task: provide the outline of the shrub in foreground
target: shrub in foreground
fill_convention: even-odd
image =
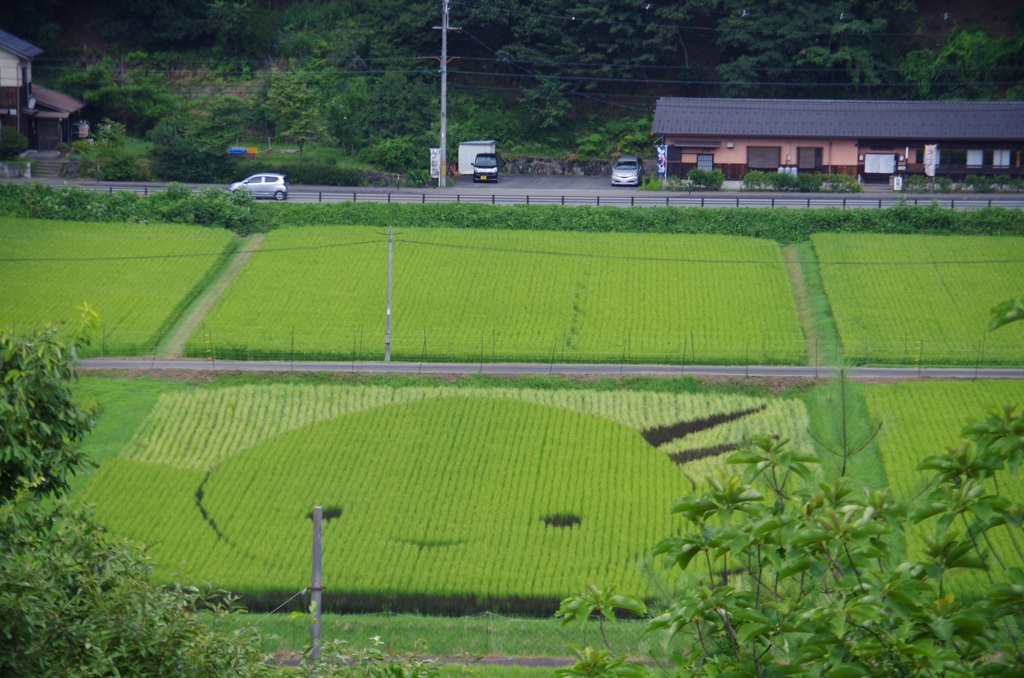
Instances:
[[[16,158],[24,151],[28,149],[28,139],[18,131],[15,127],[9,125],[0,126],[0,160],[8,160]]]
[[[647,626],[670,649],[678,676],[751,675],[1019,675],[1024,659],[1019,633],[1024,615],[1024,551],[1019,547],[1022,507],[1013,504],[1001,489],[1013,485],[1024,455],[1024,415],[1007,408],[963,429],[961,445],[924,460],[917,468],[927,474],[920,494],[910,503],[897,502],[889,490],[857,489],[844,474],[829,483],[814,471],[820,460],[811,452],[792,449],[784,439],[758,435],[727,461],[739,471],[710,476],[702,493],[675,501],[671,512],[684,520],[676,535],[663,540],[653,551],[671,568],[680,570],[680,587]],[[585,622],[594,612],[614,621],[614,609],[636,610],[632,597],[604,595],[592,584],[584,594],[565,599],[557,615],[565,622]],[[577,665],[555,675],[653,676],[645,664],[626,664],[610,651],[575,650]],[[983,597],[961,600],[949,593],[949,580],[971,571],[982,572],[989,585]],[[920,524],[927,530],[922,551],[904,556],[896,548],[903,522]],[[991,329],[1024,317],[1024,297],[994,308]],[[1013,556],[994,556],[990,544],[998,536],[1014,543]],[[835,452],[845,460],[854,453],[845,444]]]
[[[777,172],[765,172],[756,170],[747,173],[743,180],[743,190],[754,191],[761,190],[784,191],[850,193],[863,192],[863,187],[859,183],[856,176],[843,174],[805,173],[792,174]]]
[[[703,170],[695,168],[690,170],[688,177],[693,187],[708,190],[720,190],[724,182],[724,174],[721,169],[707,170]]]
[[[84,221],[142,223],[152,222],[189,224],[224,228],[243,235],[265,230],[268,226],[268,207],[256,203],[246,192],[231,193],[212,187],[196,192],[180,184],[169,184],[166,190],[143,196],[127,191],[104,192],[90,191],[67,185],[58,187],[37,183],[26,185],[0,183],[0,216],[19,218]]]
[[[13,677],[50,675],[81,676],[150,675],[202,676],[217,675],[257,675],[267,670],[259,654],[259,633],[234,636],[222,621],[234,608],[230,597],[203,594],[197,589],[180,586],[161,588],[150,585],[148,559],[137,545],[105,533],[84,511],[72,508],[59,497],[67,490],[67,479],[89,464],[76,445],[92,427],[92,417],[70,398],[69,381],[74,377],[76,351],[88,344],[96,315],[83,308],[84,323],[69,346],[59,341],[53,328],[24,337],[0,333],[0,459],[4,460],[0,470],[0,675]],[[196,620],[196,611],[213,611],[210,623]]]

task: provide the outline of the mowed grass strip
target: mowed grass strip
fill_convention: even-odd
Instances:
[[[807,416],[798,400],[778,409],[776,400],[741,395],[472,388],[297,385],[247,386],[166,393],[118,458],[96,470],[82,495],[109,529],[151,542],[156,579],[170,581],[177,571],[220,584],[245,595],[248,604],[265,610],[285,592],[301,590],[308,575],[310,511],[317,503],[325,508],[325,581],[335,610],[415,609],[428,612],[463,613],[488,609],[535,612],[557,605],[557,600],[590,581],[616,582],[630,590],[647,592],[650,581],[637,565],[658,540],[672,532],[671,501],[692,491],[691,475],[670,456],[684,446],[689,433],[656,447],[645,440],[641,431],[657,426],[692,430],[697,445],[735,444],[748,429],[776,433],[806,445]],[[744,413],[720,426],[700,426],[715,415]]]
[[[1024,386],[1015,381],[911,382],[887,385],[864,385],[864,391],[870,417],[883,424],[879,442],[880,454],[890,486],[900,499],[909,500],[920,497],[930,474],[916,470],[919,463],[929,457],[942,455],[946,447],[960,445],[960,430],[968,423],[985,420],[990,410],[1024,403]],[[989,582],[983,574],[957,574],[956,589],[961,594],[978,595]],[[997,528],[989,532],[993,546],[1005,562],[1018,562],[1018,558],[1004,530]],[[1001,493],[1013,503],[1024,503],[1024,486],[1019,481],[1019,477],[1007,476],[1000,486]],[[931,530],[930,526],[908,526],[906,530],[908,552],[920,556],[922,530]]]
[[[771,241],[725,236],[505,232],[438,229],[403,229],[395,225],[391,350],[397,360],[630,362],[713,363],[800,363],[806,359],[802,332],[779,246]],[[189,343],[186,353],[231,358],[289,358],[382,359],[384,350],[388,235],[381,228],[284,228],[271,234]]]
[[[137,355],[153,347],[162,329],[166,329],[222,259],[236,245],[234,235],[223,230],[181,225],[106,223],[82,223],[0,219],[0,323],[17,331],[64,323],[76,329],[80,313],[77,309],[85,301],[100,313],[100,329],[84,355]]]
[[[924,236],[861,234],[820,234],[812,236],[822,277],[847,359],[862,363],[919,366],[1020,364],[1024,353],[1024,337],[1018,332],[986,333],[989,309],[1003,300],[1019,296],[1024,288],[1024,237]]]

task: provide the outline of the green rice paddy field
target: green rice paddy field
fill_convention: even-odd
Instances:
[[[76,388],[86,403],[96,406],[98,426],[85,445],[100,467],[75,481],[74,497],[92,503],[102,525],[149,544],[155,581],[208,581],[239,592],[255,610],[269,610],[288,598],[301,607],[309,577],[311,507],[323,505],[325,604],[328,634],[357,644],[407,625],[413,630],[387,638],[390,650],[409,651],[427,634],[438,653],[556,655],[565,641],[549,620],[533,619],[528,629],[519,615],[549,616],[559,601],[593,580],[651,597],[666,580],[646,556],[656,542],[673,531],[670,501],[693,490],[747,434],[766,432],[790,438],[801,448],[834,434],[825,385],[774,393],[748,386],[706,386],[690,380],[583,382],[553,379],[295,378],[219,377],[207,383],[86,376]],[[815,331],[790,284],[804,264],[819,272],[818,302],[836,328],[840,356],[862,364],[1015,366],[1024,363],[1024,326],[984,333],[989,307],[1024,291],[1024,238],[829,234],[812,236],[807,262],[784,263],[778,243],[724,236],[418,230],[397,228],[394,245],[392,353],[394,360],[803,364]],[[188,339],[184,354],[212,358],[382,359],[388,236],[379,229],[319,227],[274,230],[259,244],[221,231],[185,226],[69,223],[0,219],[0,327],[17,329],[74,321],[83,300],[101,312],[101,327],[87,355],[150,355],[183,326],[184,313],[215,285],[234,256],[252,254]],[[854,388],[855,429],[883,421],[882,436],[850,465],[855,476],[871,487],[889,484],[905,499],[921,490],[916,464],[956,441],[960,425],[1003,403],[1024,403],[1024,388],[1017,381],[874,383]],[[302,621],[260,616],[251,621],[272,625],[285,648],[300,649],[306,631]],[[616,644],[640,655],[651,650],[638,625],[624,625]],[[963,576],[953,584],[961,596],[977,590],[981,580]],[[909,528],[904,549],[914,554],[921,534]],[[506,675],[541,675],[545,670],[509,668]],[[600,645],[598,637],[571,637],[567,642]],[[393,616],[402,610],[451,616]],[[1018,482],[1008,491],[1021,502]]]
[[[861,363],[911,365],[941,363],[966,365],[985,364],[1019,364],[1022,356],[1019,333],[986,333],[988,312],[998,301],[1019,296],[1024,288],[1024,238],[1005,237],[919,236],[865,234],[821,234],[812,236],[818,266],[847,358]]]
[[[837,353],[856,363],[915,366],[963,365],[1014,366],[1024,361],[1024,340],[1014,332],[984,333],[987,309],[1024,288],[1024,239],[1009,237],[865,235],[815,235],[806,262],[784,263],[777,242],[722,236],[398,229],[394,240],[391,349],[393,360],[497,362],[503,361],[704,364],[806,364],[808,349],[820,339],[804,323],[790,281],[799,277],[797,268],[814,265],[820,273],[820,305],[838,330]],[[100,329],[86,355],[131,356],[158,354],[167,337],[183,330],[184,314],[215,285],[232,256],[251,255],[211,310],[202,310],[182,337],[185,355],[216,359],[383,359],[385,333],[387,234],[378,229],[351,227],[285,228],[268,233],[262,243],[201,227],[128,224],[90,224],[0,219],[0,290],[0,326],[19,328],[74,321],[83,300],[101,312]]]
[[[803,336],[778,245],[769,241],[738,237],[473,231],[442,229],[397,230],[393,250],[392,357],[397,360],[488,361],[676,362],[737,363],[749,358],[773,364],[805,361]],[[221,356],[380,359],[385,332],[387,236],[377,228],[281,228],[269,234],[235,283],[192,338],[187,351],[200,357],[211,343]]]
[[[96,518],[109,529],[149,543],[156,581],[209,581],[241,593],[253,608],[270,610],[308,585],[312,505],[325,508],[324,560],[325,610],[332,613],[413,612],[455,615],[453,622],[425,622],[419,633],[438,633],[437,652],[548,653],[524,639],[522,648],[500,632],[520,614],[550,616],[560,599],[590,582],[611,582],[650,597],[662,574],[646,557],[655,542],[674,531],[668,506],[721,464],[730,447],[754,432],[769,432],[792,438],[795,446],[814,449],[808,430],[827,439],[832,415],[820,404],[827,385],[773,395],[739,386],[702,386],[691,380],[589,383],[545,378],[502,380],[479,377],[450,382],[425,378],[348,379],[344,384],[324,378],[223,377],[209,384],[86,376],[77,388],[85,403],[99,406],[98,426],[86,445],[100,467],[76,484],[75,496],[95,505]],[[867,418],[884,422],[882,438],[859,459],[855,471],[865,484],[890,484],[901,497],[911,497],[920,487],[916,463],[956,442],[963,422],[983,418],[989,407],[1024,401],[1024,389],[1015,380],[870,384],[853,388]],[[417,618],[343,617],[332,627],[340,637],[358,641],[367,630]],[[285,644],[302,645],[303,622],[278,619],[272,625]],[[639,652],[650,648],[639,629],[625,625],[620,641]],[[395,650],[412,649],[413,637],[392,640]],[[963,580],[959,592],[969,595],[978,582]],[[488,610],[500,614],[489,622],[473,616]],[[914,531],[908,530],[908,551],[916,549]],[[517,649],[496,649],[498,639]]]
[[[326,513],[324,585],[335,604],[348,610],[415,609],[462,613],[492,609],[519,612],[553,611],[562,595],[589,581],[616,581],[633,590],[647,591],[650,584],[638,565],[651,545],[673,528],[666,507],[722,459],[722,449],[757,431],[770,430],[808,445],[806,412],[802,401],[727,394],[680,394],[486,388],[259,385],[163,393],[124,446],[92,475],[80,496],[96,506],[98,520],[117,531],[154,544],[155,575],[166,582],[178,571],[218,582],[262,606],[303,588],[308,577],[310,510],[320,504]]]
[[[152,349],[162,333],[170,328],[190,301],[206,288],[219,263],[235,250],[239,242],[230,232],[179,225],[88,223],[0,219],[0,327],[31,329],[49,324],[69,324],[76,328],[80,313],[77,309],[85,301],[101,313],[101,328],[86,355],[138,355]]]
[[[103,413],[97,444],[102,463],[78,492],[96,506],[99,519],[116,530],[154,544],[155,574],[164,580],[183,570],[254,595],[303,589],[311,506],[319,503],[331,515],[327,528],[327,590],[349,593],[351,607],[369,608],[410,595],[446,599],[472,598],[485,609],[513,597],[552,601],[584,580],[610,578],[634,589],[646,587],[645,574],[633,567],[652,543],[672,530],[665,508],[720,464],[727,447],[756,432],[772,432],[811,448],[805,400],[729,393],[683,393],[449,386],[251,384],[213,388],[160,387],[136,401],[122,393],[108,396],[122,407],[148,403],[147,413],[133,412],[118,444],[106,441]],[[977,381],[865,386],[869,415],[886,423],[879,450],[886,478],[902,496],[916,492],[916,463],[955,441],[961,422],[1024,395],[1018,383]],[[88,380],[84,390],[110,388],[108,380]],[[500,554],[510,552],[517,557],[506,564]]]

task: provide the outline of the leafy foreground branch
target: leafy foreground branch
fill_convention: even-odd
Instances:
[[[273,667],[260,652],[261,638],[256,628],[233,632],[229,616],[243,611],[232,596],[222,591],[185,585],[162,587],[151,584],[149,560],[142,546],[102,531],[87,510],[71,506],[63,499],[70,477],[91,463],[76,447],[93,426],[93,416],[73,401],[69,383],[75,376],[77,351],[87,345],[97,316],[85,305],[83,325],[68,346],[61,342],[54,327],[22,337],[0,330],[0,677],[32,676],[221,676],[296,675],[296,670]],[[431,663],[404,656],[392,657],[380,651],[379,643],[365,650],[348,650],[332,644],[319,660],[306,654],[298,671],[310,676],[420,676],[437,675]]]
[[[790,449],[788,441],[760,435],[727,460],[735,472],[724,471],[708,479],[705,492],[676,501],[671,511],[685,520],[677,536],[664,539],[654,550],[670,570],[681,572],[678,589],[665,609],[648,620],[647,632],[659,635],[673,665],[669,670],[627,663],[607,650],[572,648],[578,662],[559,676],[727,675],[731,676],[1012,675],[1024,674],[1024,641],[1020,636],[1024,611],[1024,507],[1007,499],[1002,490],[1013,482],[1024,458],[1024,415],[1009,407],[963,429],[961,445],[924,461],[917,467],[926,474],[922,492],[907,502],[896,501],[889,490],[859,490],[847,476],[822,482],[816,454]],[[565,623],[599,613],[614,620],[613,609],[632,609],[636,600],[604,596],[593,586],[584,595],[565,599],[558,614]],[[950,578],[964,576],[965,571],[979,572],[986,586],[977,599],[960,599],[947,591]],[[892,550],[907,523],[918,524],[924,546],[900,562]],[[993,308],[992,330],[1021,317],[1022,299]]]

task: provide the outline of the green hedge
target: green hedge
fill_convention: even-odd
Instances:
[[[1024,211],[992,208],[963,212],[935,206],[919,207],[906,205],[882,210],[868,209],[841,210],[836,208],[803,210],[679,208],[647,208],[532,206],[502,206],[459,204],[390,204],[345,202],[328,204],[285,204],[275,214],[275,226],[357,225],[423,228],[433,227],[506,230],[541,230],[587,232],[635,232],[739,235],[772,239],[784,243],[806,241],[812,233],[835,232],[1024,235]]]
[[[594,232],[630,232],[720,234],[766,238],[785,243],[805,241],[813,233],[837,232],[910,233],[1024,236],[1024,211],[993,208],[962,212],[936,206],[920,207],[905,205],[882,210],[868,209],[843,210],[834,208],[808,210],[590,207],[534,206],[499,206],[472,204],[288,203],[256,204],[248,195],[209,188],[198,194],[172,184],[167,190],[144,197],[127,191],[99,192],[70,187],[54,188],[44,184],[1,184],[0,189],[0,216],[78,221],[186,223],[226,228],[242,235],[283,226],[355,225],[408,228],[440,227],[474,229]]]
[[[688,177],[693,187],[711,190],[718,190],[724,185],[724,173],[721,169],[705,170],[694,168],[689,171]]]
[[[196,194],[181,184],[170,184],[166,190],[143,196],[127,191],[102,192],[86,190],[71,186],[55,187],[40,183],[22,184],[1,183],[0,188],[0,216],[7,217],[89,222],[176,223],[224,228],[243,235],[263,230],[269,226],[267,207],[257,203],[245,192],[230,193],[216,188],[207,188]]]
[[[969,193],[1019,193],[1024,192],[1024,180],[1019,178],[1007,177],[991,177],[972,175],[968,175],[961,182],[959,186],[960,192]]]
[[[743,190],[764,190],[783,191],[848,193],[863,192],[863,188],[858,182],[856,176],[841,174],[801,173],[795,175],[786,173],[755,171],[745,174],[743,181]]]

